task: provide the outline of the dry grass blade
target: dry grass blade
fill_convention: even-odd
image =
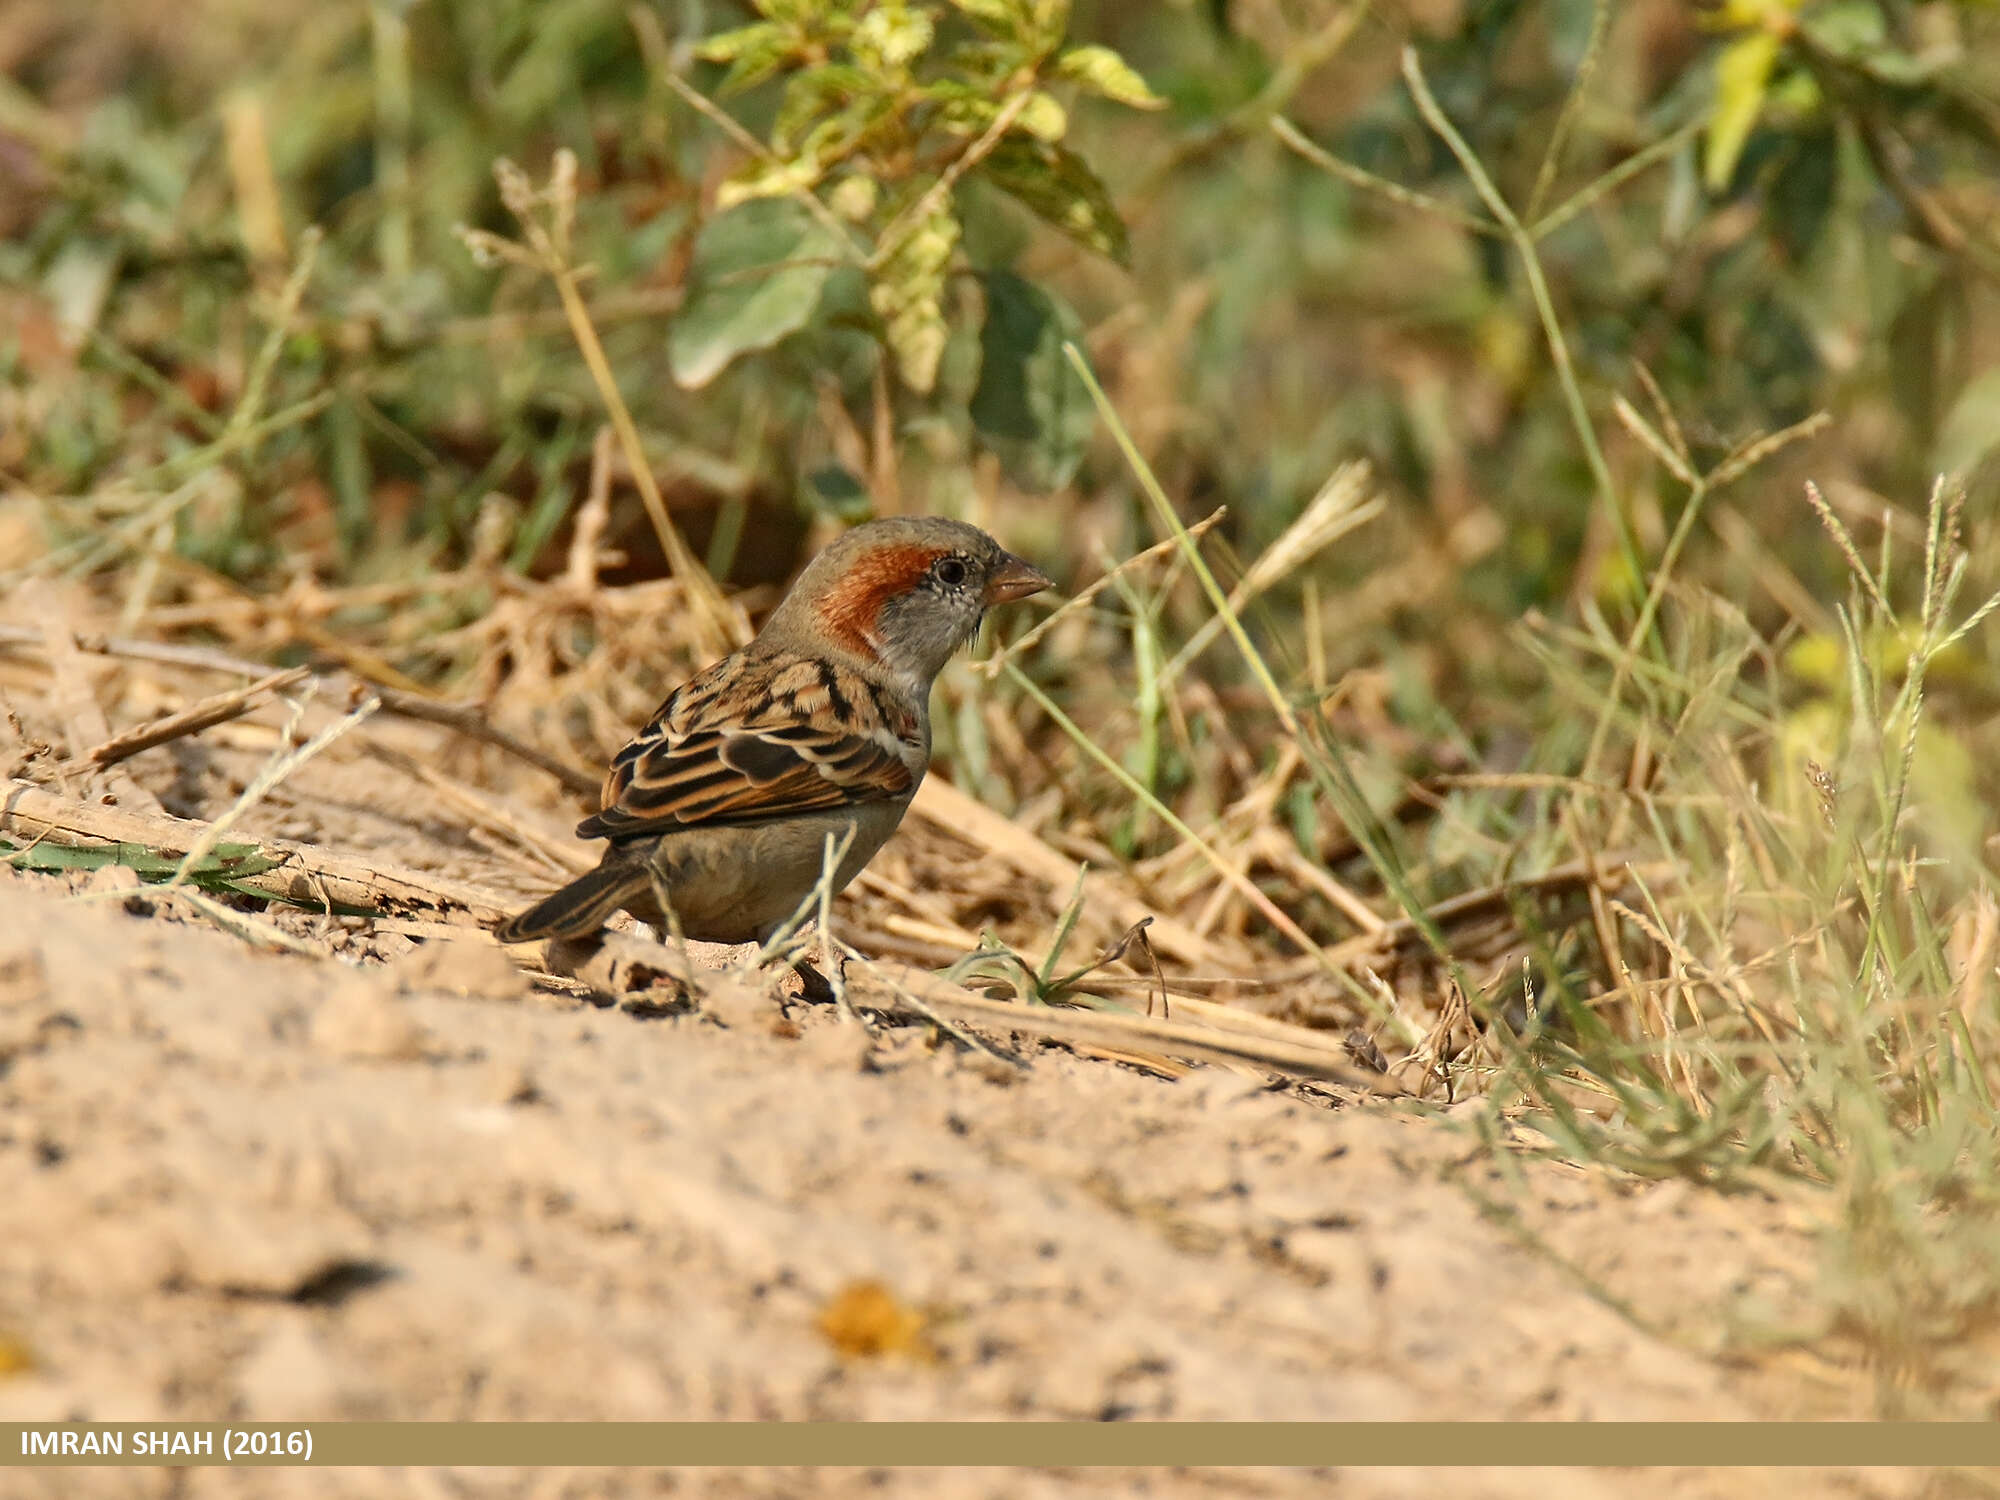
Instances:
[[[570,792],[592,799],[593,807],[601,789],[601,777],[566,763],[490,723],[475,706],[446,703],[396,689],[370,688],[384,712],[444,727],[500,750],[548,773]]]
[[[500,835],[534,857],[536,868],[571,876],[582,873],[597,864],[595,850],[561,830],[541,826],[502,799],[463,784],[408,754],[379,743],[368,743],[365,752],[425,786],[481,826]]]
[[[921,783],[911,806],[915,813],[957,837],[967,839],[1019,871],[1060,891],[1073,889],[1084,872],[1078,863],[933,774]],[[1128,927],[1148,917],[1157,918],[1148,933],[1151,943],[1175,960],[1196,965],[1214,965],[1213,947],[1182,923],[1147,909],[1137,898],[1101,883],[1092,886],[1091,899],[1107,909],[1112,920]]]
[[[1019,639],[980,664],[980,668],[989,679],[998,675],[1006,663],[1033,648],[1048,632],[1069,615],[1087,607],[1100,593],[1126,575],[1158,557],[1179,551],[1179,538],[1169,537],[1126,559],[1068,599]],[[1187,526],[1188,536],[1198,539],[1228,515],[1227,507],[1219,507],[1207,516]]]
[[[1368,492],[1372,473],[1366,462],[1353,462],[1335,470],[1301,514],[1252,563],[1228,596],[1229,609],[1239,613],[1252,601],[1304,566],[1334,541],[1381,515],[1386,501]],[[1161,675],[1171,683],[1227,627],[1220,614],[1207,620],[1173,656]]]
[[[230,828],[276,786],[379,709],[380,703],[371,697],[306,742],[272,758],[220,818],[207,825],[184,856],[168,884],[171,889],[184,883],[193,868],[221,842]]]
[[[1343,1043],[1324,1041],[1323,1034],[1296,1027],[1294,1038],[1142,1016],[1013,1004],[987,999],[933,974],[900,965],[862,964],[853,993],[862,1003],[896,1009],[911,995],[934,1011],[958,1021],[1070,1043],[1219,1062],[1249,1062],[1293,1074],[1333,1080],[1375,1094],[1396,1096],[1403,1091],[1389,1080],[1366,1073],[1349,1062]]]

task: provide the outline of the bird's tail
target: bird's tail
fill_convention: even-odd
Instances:
[[[535,905],[498,925],[493,932],[502,943],[516,943],[548,938],[577,938],[596,934],[627,901],[648,889],[650,880],[645,864],[639,861],[609,857],[595,869],[566,884]]]

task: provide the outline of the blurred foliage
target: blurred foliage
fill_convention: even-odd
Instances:
[[[1366,455],[1390,494],[1384,520],[1317,561],[1315,619],[1264,634],[1279,655],[1338,673],[1390,654],[1396,713],[1427,732],[1527,730],[1515,700],[1469,688],[1521,681],[1528,669],[1493,623],[1568,597],[1621,610],[1691,502],[1687,476],[1723,468],[1754,437],[1825,410],[1831,425],[1714,495],[1680,565],[1775,628],[1794,620],[1831,642],[1798,600],[1842,586],[1795,485],[1808,470],[1847,514],[1906,509],[1940,468],[1965,475],[1975,560],[1996,491],[1996,15],[1975,3],[1740,0],[1706,11],[1668,0],[1211,0],[1207,3],[857,0],[358,0],[307,8],[202,0],[168,18],[129,0],[16,0],[0,29],[0,475],[49,503],[59,540],[110,566],[100,533],[166,535],[189,566],[255,584],[410,576],[498,547],[520,569],[555,569],[603,408],[544,277],[467,256],[456,230],[509,231],[491,168],[504,155],[539,177],[559,149],[580,159],[573,253],[593,318],[678,523],[710,565],[744,583],[782,579],[817,527],[879,507],[1007,516],[1018,543],[1078,572],[1152,535],[1126,469],[1095,428],[1061,344],[1080,342],[1171,496],[1192,516],[1227,502],[1226,539],[1248,556],[1294,523],[1337,461]],[[1404,45],[1521,232],[1513,239],[1400,76]],[[610,536],[637,578],[665,562],[624,484]],[[293,317],[275,322],[308,225],[326,234]],[[1620,399],[1685,452],[1682,474],[1612,409]],[[1264,601],[1277,621],[1299,605],[1296,580]],[[222,476],[171,488],[213,458]]]

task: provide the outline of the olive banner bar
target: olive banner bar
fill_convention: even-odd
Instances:
[[[1320,1467],[1371,1466],[1812,1466],[1981,1467],[2000,1465],[2000,1424],[1974,1423],[1063,1423],[907,1423],[547,1422],[487,1423],[336,1421],[288,1423],[0,1423],[0,1466],[202,1465],[397,1466],[1195,1466]]]

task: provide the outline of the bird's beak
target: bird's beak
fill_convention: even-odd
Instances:
[[[1052,587],[1051,580],[1028,563],[1009,554],[989,577],[983,596],[983,604],[988,607],[1025,598]]]

